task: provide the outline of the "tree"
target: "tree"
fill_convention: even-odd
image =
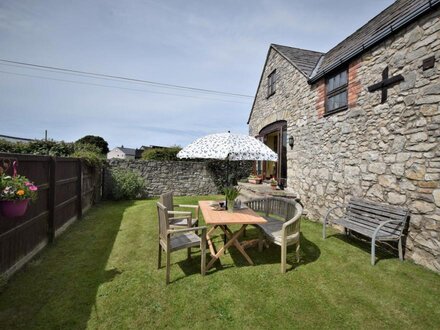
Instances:
[[[177,154],[182,148],[179,146],[171,146],[173,147],[165,148],[154,148],[145,150],[142,154],[142,159],[148,160],[171,161],[176,160],[180,160],[177,158]]]
[[[83,144],[89,144],[94,145],[98,147],[102,154],[105,154],[109,152],[108,143],[101,137],[99,136],[87,135],[76,141],[76,143]]]

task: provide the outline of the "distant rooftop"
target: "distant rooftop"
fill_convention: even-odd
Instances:
[[[36,139],[31,139],[27,138],[17,137],[5,135],[0,135],[0,140],[4,140],[12,142],[28,142],[33,141]]]

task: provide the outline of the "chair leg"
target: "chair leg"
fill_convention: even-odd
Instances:
[[[168,249],[166,252],[166,284],[168,285],[170,282],[170,252]]]
[[[398,244],[399,258],[402,262],[403,260],[403,253],[402,242],[402,238],[399,238]]]
[[[281,273],[285,273],[286,271],[286,264],[287,250],[287,246],[286,244],[282,244],[281,247]]]
[[[188,248],[187,251],[187,259],[191,259],[191,248]]]
[[[201,275],[204,276],[206,272],[206,242],[203,238],[201,244]]]
[[[158,269],[162,268],[161,267],[161,262],[162,248],[159,242],[158,247]]]
[[[261,230],[259,230],[258,248],[258,251],[261,252],[263,251],[264,237],[264,236]]]
[[[296,245],[296,257],[298,264],[300,260],[300,244],[299,241]]]

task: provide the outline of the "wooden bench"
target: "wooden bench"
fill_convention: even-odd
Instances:
[[[296,244],[296,253],[297,261],[299,261],[300,237],[300,216],[302,215],[303,209],[301,205],[294,200],[281,198],[272,197],[270,198],[265,198],[253,199],[245,202],[246,205],[256,212],[262,212],[265,214],[264,218],[269,222],[263,224],[254,225],[260,229],[259,250],[262,251],[264,240],[269,241],[281,247],[281,272],[286,273],[286,268],[287,246]]]
[[[336,224],[342,226],[347,230],[359,233],[367,237],[371,238],[371,264],[375,265],[375,241],[398,241],[399,258],[403,261],[402,236],[409,214],[408,210],[401,208],[378,203],[358,198],[352,198],[346,206],[338,206],[331,209],[326,214],[323,225],[323,238],[326,239],[326,226],[329,224]],[[329,222],[329,216],[337,209],[345,210],[344,215]]]

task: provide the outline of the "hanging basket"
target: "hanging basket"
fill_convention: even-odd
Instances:
[[[25,199],[21,200],[16,200],[0,201],[0,211],[2,215],[8,218],[13,218],[22,216],[26,213],[30,199]]]

